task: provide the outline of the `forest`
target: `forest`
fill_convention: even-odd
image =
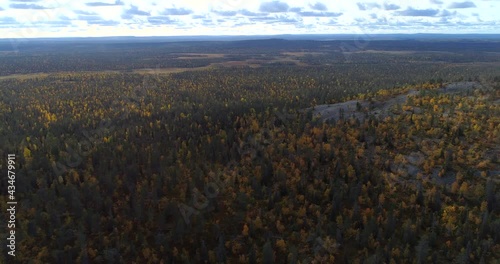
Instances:
[[[16,257],[8,255],[8,228],[1,228],[0,263],[415,263],[497,263],[500,258],[500,42],[489,40],[333,40],[325,41],[265,39],[261,40],[124,43],[103,42],[61,43],[56,42],[26,43],[15,48],[0,42],[0,166],[2,175],[0,201],[2,216],[8,220],[8,154],[15,154]]]

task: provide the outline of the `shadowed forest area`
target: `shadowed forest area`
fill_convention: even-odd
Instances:
[[[466,39],[350,40],[297,40],[271,39],[228,41],[139,42],[75,41],[27,41],[13,47],[12,43],[0,41],[0,167],[7,176],[7,154],[16,154],[15,196],[17,201],[16,230],[16,258],[8,256],[7,240],[2,240],[0,263],[496,263],[500,257],[500,43],[496,40]],[[1,181],[0,209],[7,220],[8,180]],[[9,236],[3,228],[2,237]]]

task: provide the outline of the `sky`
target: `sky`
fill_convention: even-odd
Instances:
[[[0,0],[0,38],[80,37],[121,36],[178,36],[201,35],[265,35],[288,34],[375,34],[398,33],[447,33],[456,34],[479,33],[491,33],[500,34],[500,0],[472,0],[468,1],[430,0],[371,0],[367,1],[301,0],[281,0],[277,1],[257,0],[186,0],[178,1],[145,0],[139,1],[117,0]]]

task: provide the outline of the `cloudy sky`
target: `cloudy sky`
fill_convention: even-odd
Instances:
[[[244,35],[301,34],[309,33],[320,34],[355,33],[361,34],[392,33],[500,33],[500,0],[476,0],[464,1],[442,0],[371,0],[367,1],[297,0],[281,0],[277,1],[259,0],[187,0],[180,1],[164,0],[145,0],[139,1],[117,0],[0,0],[0,38],[68,37],[83,36],[145,36],[200,35]]]

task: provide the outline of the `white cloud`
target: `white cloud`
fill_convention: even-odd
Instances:
[[[475,8],[476,6],[473,2],[469,1],[464,1],[466,2],[454,2],[452,3],[447,7],[455,9],[471,8]]]
[[[345,1],[306,0],[185,0],[180,2],[149,0],[140,1],[124,0],[86,0],[82,1],[62,0],[32,0],[0,1],[0,36],[5,38],[18,37],[54,36],[121,35],[160,35],[233,34],[243,35],[261,34],[342,33],[358,32],[399,33],[410,33],[435,31],[444,33],[457,32],[500,33],[499,20],[496,10],[500,10],[500,1],[437,0],[421,1],[399,0],[358,0],[353,2]]]

